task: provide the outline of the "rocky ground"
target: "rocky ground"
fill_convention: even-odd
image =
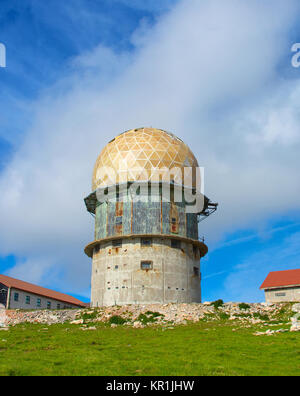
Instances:
[[[33,323],[42,323],[48,325],[68,322],[72,324],[76,324],[81,326],[83,330],[93,330],[92,323],[102,322],[107,323],[114,327],[118,325],[127,325],[139,328],[151,325],[161,325],[170,328],[170,326],[181,325],[202,320],[212,321],[219,320],[237,321],[239,326],[248,327],[259,324],[268,327],[267,331],[256,332],[255,335],[271,335],[280,332],[288,331],[286,328],[282,329],[272,330],[272,326],[276,326],[291,323],[290,331],[300,331],[300,304],[270,304],[266,303],[256,304],[224,303],[221,300],[213,303],[208,302],[203,304],[173,304],[133,305],[106,307],[95,309],[88,309],[51,311],[43,310],[39,311],[5,310],[0,310],[0,328],[7,330],[11,326],[26,322]]]

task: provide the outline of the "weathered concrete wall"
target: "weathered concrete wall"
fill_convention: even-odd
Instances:
[[[51,309],[58,309],[58,304],[60,304],[60,309],[76,307],[70,304],[59,301],[34,294],[15,289],[12,288],[10,293],[9,308],[12,309],[24,309],[28,310],[33,309],[47,309],[47,303],[51,301]],[[26,304],[26,296],[30,296],[30,304]],[[14,301],[15,293],[18,293],[18,301]],[[41,306],[38,308],[37,301],[39,298],[41,301]]]
[[[102,243],[99,250],[95,250],[93,257],[92,280],[92,307],[143,303],[148,304],[154,303],[201,302],[200,273],[200,258],[199,249],[193,248],[193,243],[181,242],[181,248],[171,247],[171,240],[164,238],[152,238],[152,246],[142,247],[140,238],[133,238],[129,240],[124,240],[121,247],[114,247],[110,241]],[[141,261],[149,261],[153,262],[153,268],[148,270],[141,269]]]
[[[267,302],[272,302],[276,303],[281,302],[300,302],[300,286],[296,287],[286,288],[271,289],[265,290],[265,297]]]

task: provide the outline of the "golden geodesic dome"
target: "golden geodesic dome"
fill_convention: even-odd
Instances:
[[[94,168],[92,185],[93,190],[113,184],[113,173],[117,175],[117,183],[154,180],[161,171],[168,169],[175,169],[173,180],[181,184],[182,178],[178,172],[176,175],[176,169],[182,171],[183,167],[193,169],[199,166],[195,157],[187,145],[180,139],[171,133],[159,129],[151,128],[140,128],[127,131],[119,135],[105,146],[98,158]]]

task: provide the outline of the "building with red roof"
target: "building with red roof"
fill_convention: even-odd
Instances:
[[[295,270],[290,270],[282,271],[270,272],[260,288],[265,291],[266,301],[274,303],[275,302],[300,302],[300,268]]]
[[[86,307],[86,304],[79,300],[69,295],[65,294],[49,289],[44,288],[36,285],[0,274],[0,305],[4,306],[8,309],[58,309],[81,308]]]

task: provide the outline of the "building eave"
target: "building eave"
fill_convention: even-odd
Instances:
[[[259,289],[266,291],[266,290],[270,290],[282,288],[288,289],[289,288],[300,287],[300,284],[296,284],[294,285],[281,285],[266,287],[262,287]]]

